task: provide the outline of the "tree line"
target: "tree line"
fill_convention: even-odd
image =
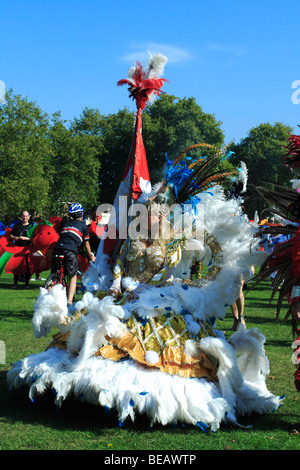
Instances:
[[[134,120],[134,113],[126,108],[120,110],[115,114],[102,115],[98,109],[85,108],[80,116],[70,121],[63,120],[60,111],[49,116],[36,103],[17,95],[11,90],[6,93],[6,100],[0,107],[0,221],[7,224],[25,208],[33,215],[47,218],[53,215],[61,215],[64,211],[67,203],[76,201],[81,203],[90,214],[102,203],[112,203],[120,182],[130,150]],[[203,142],[222,148],[225,144],[222,122],[218,121],[213,114],[205,113],[193,97],[180,99],[168,94],[163,94],[160,98],[143,111],[143,137],[152,184],[162,180],[166,159],[173,160],[187,147],[196,143]],[[248,196],[245,201],[245,206],[251,219],[255,210],[261,211],[266,205],[251,188],[263,181],[284,185],[290,187],[290,181],[293,177],[281,163],[291,128],[283,123],[265,123],[251,129],[247,137],[238,143],[232,143],[229,148],[235,153],[222,166],[229,169],[238,166],[240,161],[244,161],[248,167],[250,187]],[[199,149],[190,153],[191,158],[199,154]]]

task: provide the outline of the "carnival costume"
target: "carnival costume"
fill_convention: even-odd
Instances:
[[[263,280],[273,275],[271,302],[279,291],[276,315],[278,319],[284,299],[288,301],[289,307],[285,317],[286,320],[292,313],[292,306],[300,302],[300,229],[299,225],[300,215],[300,180],[299,176],[300,160],[300,136],[294,135],[290,135],[288,140],[287,153],[282,161],[293,173],[297,177],[292,180],[292,188],[287,188],[275,184],[256,187],[257,192],[265,201],[271,205],[266,211],[270,212],[276,216],[281,225],[276,224],[263,227],[258,233],[260,235],[279,234],[287,236],[287,240],[277,245],[261,266],[259,273],[254,277],[251,288],[252,289]],[[294,376],[296,389],[300,392],[300,330],[297,331],[297,321],[292,315],[292,326],[294,334],[299,334],[298,338],[292,343],[292,348],[295,349],[292,359],[296,367]]]
[[[209,145],[197,144],[187,149],[174,161],[168,161],[164,181],[142,196],[136,189],[138,181],[133,179],[135,202],[143,200],[147,213],[159,216],[158,236],[128,237],[119,244],[112,258],[106,255],[104,239],[100,243],[95,263],[88,269],[84,280],[87,290],[82,299],[68,309],[66,296],[62,286],[54,286],[49,293],[42,288],[34,309],[33,324],[36,337],[47,336],[53,326],[59,329],[46,351],[30,356],[16,363],[7,375],[10,388],[28,386],[30,399],[50,388],[55,391],[55,403],[60,406],[68,396],[96,405],[116,410],[121,424],[128,418],[135,419],[136,414],[146,414],[151,423],[172,424],[179,422],[198,426],[203,430],[216,431],[222,423],[230,422],[239,425],[238,416],[274,411],[281,403],[283,397],[277,397],[267,390],[265,378],[269,370],[268,360],[265,354],[263,335],[255,329],[240,328],[227,342],[223,333],[215,329],[216,320],[224,318],[228,307],[239,295],[241,274],[246,281],[251,277],[250,265],[261,264],[263,253],[255,249],[254,232],[258,229],[250,225],[238,199],[227,200],[219,183],[232,174],[214,169],[227,154]],[[157,70],[153,65],[160,57],[150,58],[149,73],[138,64],[127,81],[131,94],[137,102],[138,120],[151,91],[159,95],[163,81],[157,78]],[[207,148],[214,151],[213,155],[189,160],[190,149]],[[206,275],[198,269],[207,266]]]

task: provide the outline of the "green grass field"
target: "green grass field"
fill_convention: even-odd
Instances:
[[[140,450],[163,451],[238,450],[300,450],[300,395],[296,392],[293,381],[294,367],[291,360],[292,351],[291,344],[293,340],[290,320],[283,323],[284,310],[279,321],[275,319],[275,307],[269,305],[269,284],[265,283],[247,294],[245,305],[245,315],[247,328],[257,327],[266,337],[265,349],[270,362],[270,372],[267,382],[268,389],[275,394],[286,396],[281,408],[269,415],[256,415],[241,418],[240,423],[253,426],[246,430],[223,425],[217,433],[203,433],[199,428],[189,427],[171,427],[155,426],[150,429],[147,417],[138,417],[134,423],[128,420],[122,428],[118,427],[118,417],[113,415],[107,417],[101,408],[82,404],[74,400],[66,400],[58,412],[55,408],[51,391],[31,404],[27,390],[9,392],[6,383],[6,373],[14,362],[30,354],[42,351],[48,344],[52,337],[36,340],[31,324],[34,303],[43,281],[31,281],[31,290],[25,290],[22,286],[17,290],[12,290],[12,275],[2,274],[0,281],[0,339],[6,343],[6,363],[0,365],[0,450],[78,450],[133,451]],[[233,321],[230,311],[227,317],[216,325],[229,337]]]

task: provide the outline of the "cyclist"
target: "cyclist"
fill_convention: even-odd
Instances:
[[[69,277],[69,284],[67,296],[68,296],[68,305],[72,304],[76,288],[77,273],[79,268],[78,261],[78,252],[83,242],[89,260],[93,262],[95,261],[95,257],[90,248],[88,227],[83,220],[84,212],[83,206],[81,204],[75,203],[70,206],[68,213],[70,215],[68,220],[64,222],[62,228],[60,236],[54,248],[51,272],[56,272],[58,267],[56,257],[55,255],[64,255],[63,265],[66,273]]]

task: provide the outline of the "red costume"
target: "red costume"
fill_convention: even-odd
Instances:
[[[266,226],[258,233],[263,234],[282,234],[289,235],[289,239],[277,246],[262,265],[259,273],[254,279],[254,283],[251,288],[262,280],[268,278],[272,273],[276,273],[273,283],[271,301],[275,295],[279,290],[279,296],[277,304],[277,316],[279,315],[283,300],[287,299],[290,305],[286,318],[291,314],[293,305],[300,303],[300,228],[299,224],[300,218],[300,190],[292,188],[290,189],[273,184],[271,189],[264,187],[260,187],[256,188],[261,195],[273,205],[271,211],[288,221],[287,225],[280,227]],[[298,178],[300,180],[298,173],[300,166],[300,136],[294,135],[290,135],[288,144],[286,148],[288,151],[284,158],[284,164],[289,167]],[[293,318],[293,330],[299,337],[293,344],[296,349],[293,355],[293,359],[297,369],[295,373],[295,385],[297,390],[300,391],[300,329],[297,330],[296,318]]]
[[[48,222],[42,222],[35,225],[32,234],[33,239],[31,245],[23,247],[16,246],[10,236],[12,228],[6,228],[5,233],[0,239],[0,251],[1,255],[10,254],[12,256],[6,255],[4,262],[6,262],[5,271],[10,274],[25,274],[27,271],[27,267],[25,255],[27,255],[28,263],[30,274],[38,273],[49,270],[51,266],[53,250],[60,234],[62,219],[59,217],[51,217]],[[78,255],[80,270],[84,273],[88,268],[89,264],[87,259],[82,255]]]

